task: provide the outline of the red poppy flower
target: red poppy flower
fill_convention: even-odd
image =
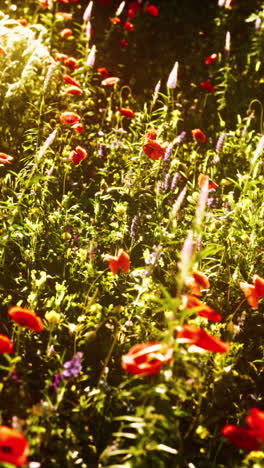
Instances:
[[[48,0],[38,0],[39,5],[43,8],[45,9],[48,8],[49,4]]]
[[[136,15],[141,9],[141,6],[137,1],[133,1],[128,4],[128,17],[130,18],[134,18]]]
[[[134,112],[129,108],[128,107],[126,108],[120,108],[119,112],[124,116],[128,117],[129,118],[134,118],[135,116]]]
[[[203,132],[202,130],[198,129],[193,129],[192,132],[193,138],[201,142],[205,142],[206,140],[206,136]]]
[[[17,323],[22,327],[28,328],[37,332],[41,332],[43,330],[44,326],[44,325],[41,318],[32,310],[18,306],[11,307],[8,311],[9,316]]]
[[[23,26],[28,26],[29,23],[28,22],[25,18],[18,18],[17,21]]]
[[[264,411],[260,411],[259,409],[255,408],[251,408],[250,412],[246,419],[246,421],[249,427],[253,430],[255,435],[260,441],[264,442]]]
[[[63,124],[66,124],[71,125],[75,124],[80,121],[80,116],[77,114],[73,112],[69,111],[65,111],[60,115],[60,119]]]
[[[126,40],[122,39],[121,41],[120,39],[120,45],[124,47],[128,46],[128,42]]]
[[[66,88],[65,92],[66,94],[77,95],[81,95],[83,92],[81,88],[77,86],[71,86],[67,88]]]
[[[75,164],[79,164],[80,162],[86,158],[87,158],[87,151],[83,148],[81,146],[77,146],[75,149],[75,151],[73,151],[70,153],[70,157],[71,161]]]
[[[23,434],[16,430],[6,426],[2,425],[0,428],[0,461],[10,463],[16,466],[22,466],[26,464],[29,450],[29,445],[26,439]]]
[[[134,27],[133,23],[129,22],[131,21],[126,21],[124,24],[124,29],[128,31],[133,32],[135,31],[135,27]]]
[[[255,284],[250,284],[246,282],[240,282],[239,285],[241,289],[245,295],[248,301],[249,305],[253,308],[257,309],[259,300],[262,297],[264,297],[264,279],[257,275],[253,275],[253,283]]]
[[[210,55],[211,56],[206,57],[205,62],[206,65],[210,65],[214,63],[217,59],[218,58],[218,54],[214,53]]]
[[[191,345],[195,345],[199,347],[209,351],[214,352],[226,353],[229,349],[229,344],[216,337],[212,336],[203,329],[192,326],[186,324],[177,328],[177,332],[178,334],[178,338]]]
[[[123,356],[121,364],[123,369],[128,372],[134,375],[140,375],[145,377],[157,374],[160,370],[163,364],[171,361],[173,353],[173,349],[167,345],[157,342],[150,342],[145,344],[138,344],[132,347],[127,354]]]
[[[156,140],[157,138],[157,130],[155,129],[149,129],[146,133],[146,137],[147,139]]]
[[[117,84],[120,80],[118,77],[110,77],[106,78],[100,83],[104,86],[113,86]]]
[[[79,123],[75,123],[77,124],[72,125],[72,127],[77,133],[81,134],[83,132],[84,128],[85,127],[81,124]]]
[[[115,275],[118,273],[120,269],[127,273],[130,271],[130,258],[128,254],[122,249],[120,249],[117,256],[116,257],[109,255],[105,255],[104,260],[108,261],[111,272]]]
[[[63,61],[64,65],[72,71],[73,71],[79,68],[79,65],[77,60],[73,57],[66,57]]]
[[[0,56],[3,55],[7,54],[6,53],[5,49],[2,47],[0,47]]]
[[[250,429],[233,425],[227,425],[222,428],[221,432],[231,443],[237,447],[247,450],[259,450],[260,444],[256,438],[254,431]]]
[[[107,78],[109,76],[109,72],[107,68],[105,67],[99,67],[98,69],[97,67],[97,72],[102,76],[105,78]]]
[[[65,54],[61,53],[57,53],[55,56],[54,60],[57,62],[59,61],[63,61],[67,59],[69,57]]]
[[[149,138],[145,144],[144,143],[143,150],[148,157],[153,160],[163,159],[165,155],[165,152],[167,147],[167,143],[161,144],[154,140],[150,139]]]
[[[7,335],[0,334],[0,354],[9,354],[13,352],[13,344],[9,337],[5,336]]]
[[[114,18],[110,18],[110,22],[113,24],[120,24],[121,23],[121,19],[118,17],[112,17]]]
[[[69,75],[67,74],[63,74],[62,77],[63,81],[68,84],[70,84],[74,86],[80,87],[80,86],[79,82],[74,79]]]
[[[151,4],[146,7],[146,12],[150,14],[150,15],[155,17],[159,16],[159,8],[154,5]]]
[[[253,281],[256,292],[259,297],[264,297],[264,279],[257,275],[254,275],[253,277]]]
[[[190,309],[194,308],[199,307],[199,310],[197,312],[199,316],[206,318],[211,321],[219,322],[222,320],[222,316],[216,312],[209,306],[203,303],[201,300],[194,296],[186,294],[182,296],[182,298],[183,304],[186,309]]]
[[[201,173],[200,172],[198,179],[198,184],[200,188],[202,188],[205,182],[208,180],[208,185],[209,191],[213,191],[220,186],[217,184],[208,177],[210,176],[205,175]]]
[[[201,87],[202,87],[207,91],[211,93],[215,92],[216,89],[213,84],[207,81],[203,81],[200,83]]]
[[[60,33],[60,37],[64,39],[65,38],[67,38],[73,35],[73,33],[72,29],[68,28],[63,29]]]
[[[14,159],[13,156],[8,155],[4,153],[0,152],[0,163],[7,164],[11,164],[11,163],[13,160]]]
[[[192,294],[199,296],[202,296],[201,288],[206,289],[210,288],[210,283],[207,276],[203,273],[199,271],[195,270],[196,271],[193,271],[191,276],[186,278],[185,285],[190,289]]]
[[[258,307],[259,296],[258,295],[256,292],[255,286],[246,282],[240,282],[239,285],[244,294],[247,299],[248,303],[252,308],[257,309]]]

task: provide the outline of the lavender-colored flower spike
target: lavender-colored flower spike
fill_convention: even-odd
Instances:
[[[231,45],[231,35],[229,31],[227,31],[225,39],[225,47],[224,49],[227,57],[228,55],[229,57]]]
[[[176,61],[174,66],[168,78],[167,83],[167,87],[171,89],[172,89],[176,88],[177,84],[178,76],[178,71],[179,63]]]
[[[224,143],[226,135],[226,133],[221,133],[221,135],[220,135],[216,144],[216,148],[215,149],[216,153],[221,153],[223,148]]]
[[[115,16],[116,16],[118,17],[122,12],[125,6],[125,1],[122,1],[119,6],[117,10],[116,11]]]
[[[106,148],[104,144],[100,143],[99,146],[99,147],[98,153],[100,157],[104,162],[107,158]]]
[[[168,173],[170,166],[171,159],[170,158],[172,151],[173,145],[171,144],[169,144],[166,149],[165,151],[163,163],[163,174],[166,175]]]
[[[257,19],[256,17],[255,24],[255,31],[258,32],[259,32],[261,28],[262,20],[259,16]]]
[[[170,192],[174,192],[176,188],[179,178],[179,176],[180,176],[178,172],[176,172],[173,176],[171,183]]]
[[[168,172],[165,176],[164,181],[164,190],[166,193],[169,189],[170,181],[170,177],[171,177],[169,173]]]
[[[93,6],[93,1],[90,1],[84,12],[83,16],[83,20],[86,22],[90,21],[91,17],[91,14]]]
[[[93,45],[89,53],[87,58],[86,65],[92,67],[94,66],[95,60],[96,47],[97,46]]]
[[[253,158],[251,164],[255,164],[263,150],[264,146],[264,135],[263,135],[260,140],[255,151],[253,155]]]
[[[139,223],[139,215],[135,215],[132,220],[130,231],[130,234],[132,238],[136,238],[137,236],[138,227]]]
[[[161,80],[159,80],[155,87],[153,95],[152,103],[152,107],[154,105],[158,97],[158,96],[160,89],[161,84]]]
[[[51,146],[55,139],[57,131],[57,129],[55,129],[47,138],[43,144],[40,148],[39,152],[37,156],[37,160],[39,161],[45,153],[50,146]]]
[[[186,136],[186,131],[182,131],[176,138],[174,141],[175,144],[179,144],[183,143],[184,140]]]
[[[73,357],[71,361],[69,361],[65,362],[63,366],[64,370],[62,371],[61,375],[64,380],[67,380],[72,378],[76,378],[79,374],[82,368],[81,361],[83,356],[83,352],[77,352]]]
[[[90,21],[88,21],[86,25],[85,31],[86,35],[86,38],[89,43],[92,33],[92,29]]]

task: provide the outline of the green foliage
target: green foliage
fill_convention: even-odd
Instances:
[[[95,30],[90,39],[85,35],[81,6],[74,2],[64,6],[54,0],[47,9],[32,0],[17,3],[17,9],[6,2],[0,15],[1,115],[0,178],[1,190],[0,268],[1,332],[13,339],[15,353],[0,355],[1,424],[15,427],[25,433],[30,445],[30,461],[52,467],[96,467],[259,468],[264,464],[262,451],[246,453],[228,443],[220,433],[225,424],[243,424],[250,408],[256,407],[263,411],[263,298],[255,308],[250,306],[239,286],[240,281],[252,284],[254,274],[263,277],[263,110],[261,91],[263,36],[263,4],[254,10],[243,4],[228,8],[215,6],[190,13],[187,2],[162,2],[159,17],[149,15],[144,7],[133,20],[135,32],[122,29],[127,16],[127,4],[121,15],[121,25],[108,21],[115,16],[115,7],[94,2],[91,22]],[[173,359],[164,362],[159,372],[149,376],[129,374],[121,363],[133,345],[157,341],[173,348]],[[193,292],[187,284],[194,270],[202,271],[210,279],[210,287],[202,289],[202,300],[223,317],[221,322],[212,322],[199,314],[204,306],[187,306],[182,296]],[[227,353],[209,351],[177,337],[183,324],[205,329],[210,335],[231,344]],[[32,309],[44,320],[44,330],[39,333],[15,324],[6,312],[15,305]],[[171,154],[156,160],[147,157],[147,132],[151,129],[157,129],[156,144],[163,148],[171,143]],[[108,256],[118,257],[121,248],[130,256],[130,270],[113,273]],[[65,366],[77,352],[82,352],[82,370],[69,379],[62,377]],[[168,90],[165,82],[174,63],[167,63],[167,56],[180,61],[177,87]],[[61,120],[64,111],[77,113],[83,126],[81,133]],[[121,79],[115,86],[103,86],[98,66],[109,68],[110,75]],[[80,83],[81,95],[67,94],[68,85],[62,78],[66,73]],[[78,65],[74,71],[67,67],[58,53],[76,57]],[[72,160],[72,154],[80,146],[89,154],[78,164]],[[96,46],[96,65],[88,67],[86,61],[94,42]],[[213,80],[217,92],[208,94],[199,84],[208,80]],[[194,140],[191,130],[202,128],[207,141]],[[136,115],[131,119],[119,113],[122,107],[130,107]],[[213,52],[218,53],[218,59],[208,67],[204,59]],[[73,28],[73,37],[62,39],[60,32],[67,27]],[[231,31],[231,49],[225,52],[226,31]],[[60,18],[59,10],[73,14],[73,21]],[[215,144],[223,131],[226,135],[222,147],[217,149]],[[14,157],[9,165],[1,161],[3,153]],[[17,19],[23,14],[30,23],[23,26]],[[209,176],[204,184],[198,181],[200,173]],[[157,358],[155,352],[146,363],[150,366]],[[128,46],[119,47],[121,39],[127,39]],[[211,180],[219,186],[214,189],[210,187]],[[253,29],[257,19],[261,27]],[[162,88],[155,87],[160,79]]]

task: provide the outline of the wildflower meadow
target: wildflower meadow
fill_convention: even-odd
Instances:
[[[58,468],[264,468],[264,198],[264,0],[134,0],[2,0],[0,6],[0,188],[1,192],[0,259],[0,467]]]

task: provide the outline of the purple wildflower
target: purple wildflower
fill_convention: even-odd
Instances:
[[[79,374],[82,368],[81,361],[83,356],[83,352],[78,352],[73,356],[72,360],[65,362],[63,366],[64,370],[62,371],[61,376],[64,380],[67,380],[72,378],[76,378]]]
[[[130,233],[131,237],[135,238],[137,237],[137,233],[139,222],[139,215],[135,215],[132,220],[130,231]]]
[[[166,175],[168,173],[170,166],[171,159],[170,158],[172,151],[173,145],[171,144],[169,144],[166,149],[165,151],[163,163],[163,174]]]
[[[216,148],[215,149],[216,153],[221,153],[223,148],[224,143],[226,135],[226,133],[221,133],[216,144]]]
[[[101,160],[105,161],[107,158],[107,154],[105,145],[101,143],[99,146],[99,148],[98,153],[101,159]]]
[[[170,179],[170,175],[168,172],[165,176],[164,181],[164,190],[166,193],[169,189]]]
[[[167,87],[171,89],[172,89],[176,88],[177,84],[178,76],[178,69],[179,63],[176,61],[174,66],[172,70],[169,75],[167,82]]]
[[[186,131],[182,131],[176,138],[175,141],[174,139],[175,144],[179,144],[183,143],[184,140],[186,136]]]
[[[180,175],[177,171],[173,176],[171,183],[170,192],[174,192],[176,188]]]
[[[53,382],[51,386],[54,390],[56,392],[57,392],[59,384],[61,379],[61,375],[60,374],[56,374],[54,377],[54,378]]]

